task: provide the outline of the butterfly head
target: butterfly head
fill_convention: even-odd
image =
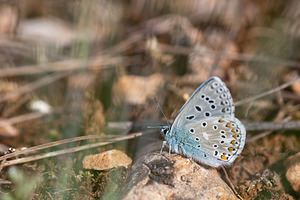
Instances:
[[[160,132],[163,137],[165,138],[166,136],[166,134],[167,136],[170,131],[170,126],[164,126],[161,130]]]

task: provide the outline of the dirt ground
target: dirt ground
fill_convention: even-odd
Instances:
[[[222,2],[214,0],[185,1],[152,0],[107,1],[103,0],[54,1],[26,0],[24,1],[1,1],[0,6],[0,154],[0,199],[118,199],[124,197],[124,189],[130,180],[131,167],[119,167],[107,170],[84,169],[82,162],[85,156],[113,149],[123,150],[134,162],[146,152],[159,151],[162,140],[158,126],[166,125],[166,119],[161,112],[157,102],[170,122],[174,120],[181,107],[189,98],[196,88],[212,76],[219,76],[228,87],[235,103],[235,116],[245,124],[247,131],[246,146],[232,166],[226,168],[229,178],[239,195],[244,199],[300,199],[299,177],[290,173],[293,167],[300,166],[299,159],[294,159],[300,151],[300,77],[299,47],[300,39],[299,16],[300,2],[296,0],[284,1],[267,1],[233,0]],[[100,141],[111,143],[81,150],[82,146],[93,144]],[[128,140],[130,134],[139,132],[143,136]],[[62,144],[62,139],[81,137]],[[49,146],[50,142],[61,145]]]

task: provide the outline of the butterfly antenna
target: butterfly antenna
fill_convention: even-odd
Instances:
[[[154,101],[155,101],[159,109],[165,118],[169,127],[170,127],[170,123],[169,123],[168,119],[164,113],[156,97],[154,97]]]
[[[147,128],[152,128],[156,129],[157,128],[162,128],[166,126],[161,125],[159,126],[147,126]]]

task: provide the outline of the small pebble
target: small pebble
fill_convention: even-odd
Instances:
[[[83,162],[83,168],[86,169],[102,170],[106,170],[117,167],[121,167],[122,166],[127,168],[132,162],[131,158],[129,158],[126,154],[121,151],[117,150],[111,150],[99,154],[89,155],[84,157]]]
[[[294,191],[298,193],[300,196],[300,153],[299,151],[296,155],[290,156],[287,160],[287,166],[286,177]]]

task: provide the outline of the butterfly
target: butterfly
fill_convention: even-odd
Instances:
[[[161,133],[165,139],[163,143],[162,150],[166,144],[169,148],[169,153],[172,152],[183,155],[194,160],[199,163],[212,167],[227,166],[231,165],[244,148],[246,136],[246,130],[244,126],[234,115],[235,109],[230,92],[223,81],[217,77],[212,77],[204,83],[198,88],[195,91],[185,104],[183,105],[173,123],[172,126],[169,125],[162,128]]]

